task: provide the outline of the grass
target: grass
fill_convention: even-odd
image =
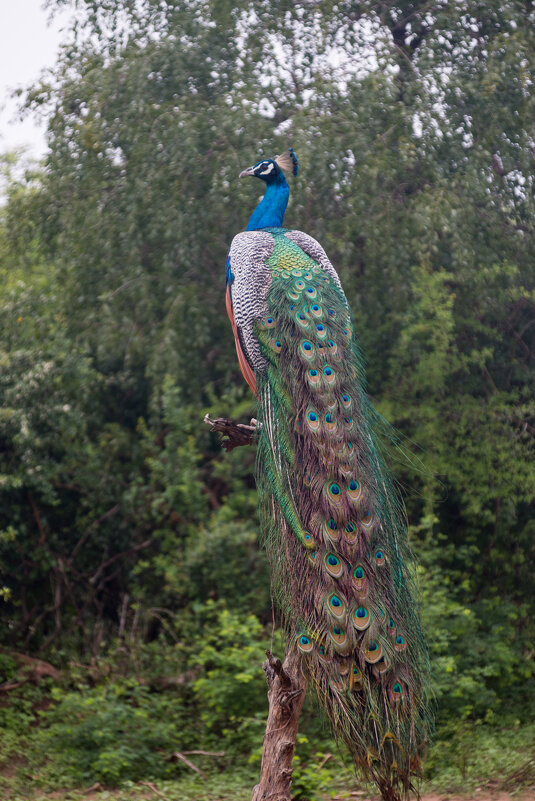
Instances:
[[[44,792],[40,788],[29,785],[25,787],[18,782],[0,780],[0,793],[4,790],[9,801],[58,801],[141,801],[161,799],[167,801],[250,801],[253,781],[246,782],[244,777],[237,777],[223,774],[209,777],[205,780],[194,778],[186,778],[179,781],[127,782],[119,789],[106,789],[97,785],[91,788],[85,788]]]
[[[207,773],[205,780],[177,763],[173,765],[164,757],[170,750],[162,747],[148,749],[145,764],[140,761],[143,748],[147,746],[147,730],[154,735],[156,723],[162,717],[150,706],[145,717],[138,716],[144,711],[145,695],[136,696],[136,718],[116,730],[125,706],[121,698],[109,697],[105,705],[99,697],[88,707],[96,691],[81,693],[75,708],[56,722],[59,708],[45,709],[42,692],[27,686],[0,707],[0,799],[14,801],[143,801],[147,799],[173,801],[249,801],[260,767],[261,737],[251,736],[258,745],[249,758],[246,750],[220,762],[198,759],[198,766]],[[467,796],[476,793],[479,800],[506,793],[535,800],[535,724],[522,724],[515,719],[495,725],[463,721],[442,730],[433,744],[425,761],[426,781],[420,790],[425,794]],[[332,741],[319,739],[316,733],[312,740],[300,734],[294,766],[293,792],[296,801],[326,801],[333,798],[364,801],[374,795],[373,788],[356,782],[351,771],[343,763]],[[130,751],[125,752],[126,730],[133,739]],[[106,772],[102,772],[102,753],[107,754]],[[127,766],[121,774],[116,766],[122,764]]]

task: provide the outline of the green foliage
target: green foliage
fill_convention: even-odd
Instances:
[[[205,726],[208,742],[215,746],[224,740],[231,751],[242,753],[253,746],[262,737],[265,724],[264,716],[261,711],[265,705],[265,678],[260,668],[265,651],[265,635],[255,615],[244,616],[242,611],[232,612],[224,608],[218,611],[214,604],[208,603],[203,610],[202,616],[211,622],[205,628],[205,635],[190,659],[192,669],[200,672],[192,687],[199,710],[199,715]]]
[[[145,777],[164,778],[176,774],[176,768],[171,759],[173,752],[187,745],[188,733],[185,712],[180,700],[168,694],[154,693],[134,680],[124,680],[92,689],[80,687],[76,692],[55,691],[52,696],[58,703],[47,713],[37,746],[51,760],[44,770],[44,779],[60,776],[63,784],[84,784],[99,781],[107,785],[116,785],[127,779],[134,781]]]
[[[254,781],[254,776],[233,771],[232,775],[226,774],[214,774],[204,779],[197,776],[191,777],[184,777],[180,780],[158,780],[157,784],[151,783],[168,801],[236,801],[249,801],[251,794],[251,786]],[[144,801],[157,794],[145,783],[136,783],[126,780],[121,788],[115,789],[108,788],[98,791],[97,798],[101,801]],[[34,795],[31,782],[27,782],[19,787],[10,782],[5,785],[10,801],[45,801],[51,798],[50,793],[44,793],[36,786]],[[79,790],[56,791],[52,797],[58,801],[87,801],[88,796],[87,789]],[[0,788],[4,784],[0,777]]]
[[[532,786],[535,775],[533,760],[533,744],[535,740],[533,725],[520,726],[520,721],[511,720],[509,726],[503,728],[498,721],[489,721],[495,725],[452,724],[443,732],[444,736],[433,745],[426,761],[425,774],[428,779],[438,791],[449,792],[463,792],[472,791],[476,786],[492,781],[505,791],[511,792]]]
[[[25,754],[24,742],[30,746],[30,765],[24,772],[37,776],[40,782],[53,787],[58,781],[64,785],[75,786],[98,782],[112,786],[141,779],[162,779],[188,771],[184,763],[173,756],[176,751],[194,749],[225,750],[225,765],[243,762],[243,756],[261,740],[264,726],[265,680],[260,666],[267,634],[256,617],[243,611],[231,611],[209,600],[206,605],[195,604],[195,611],[161,621],[163,633],[156,641],[144,642],[142,638],[129,636],[96,665],[71,665],[59,684],[47,690],[29,684],[13,691],[9,705],[0,708],[1,760],[20,758]],[[15,662],[7,656],[2,658],[6,674],[13,682],[18,674]]]
[[[332,796],[337,789],[342,793],[344,788],[352,784],[352,770],[341,762],[337,754],[312,750],[308,738],[298,735],[296,753],[293,764],[294,770],[292,781],[292,798],[296,801],[315,801],[325,797]]]

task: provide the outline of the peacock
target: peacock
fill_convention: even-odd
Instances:
[[[301,670],[329,716],[335,736],[345,742],[357,767],[376,783],[385,800],[406,797],[419,774],[422,751],[428,738],[428,658],[422,634],[414,584],[414,561],[409,549],[403,505],[381,457],[376,431],[378,417],[366,397],[363,365],[346,298],[337,274],[321,245],[307,233],[282,227],[290,189],[284,173],[298,174],[298,160],[292,148],[277,157],[264,159],[239,174],[263,180],[266,192],[252,213],[246,231],[235,235],[228,254],[226,304],[233,331],[240,368],[258,403],[257,483],[264,541],[271,569],[273,590],[289,645],[301,652]]]

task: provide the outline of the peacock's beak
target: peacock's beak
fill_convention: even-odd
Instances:
[[[254,167],[250,167],[243,171],[239,174],[239,178],[245,177],[248,176],[254,176]]]

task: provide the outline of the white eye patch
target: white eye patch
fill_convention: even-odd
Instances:
[[[272,172],[274,168],[274,164],[273,163],[269,163],[266,169],[258,173],[260,175],[266,175]]]

